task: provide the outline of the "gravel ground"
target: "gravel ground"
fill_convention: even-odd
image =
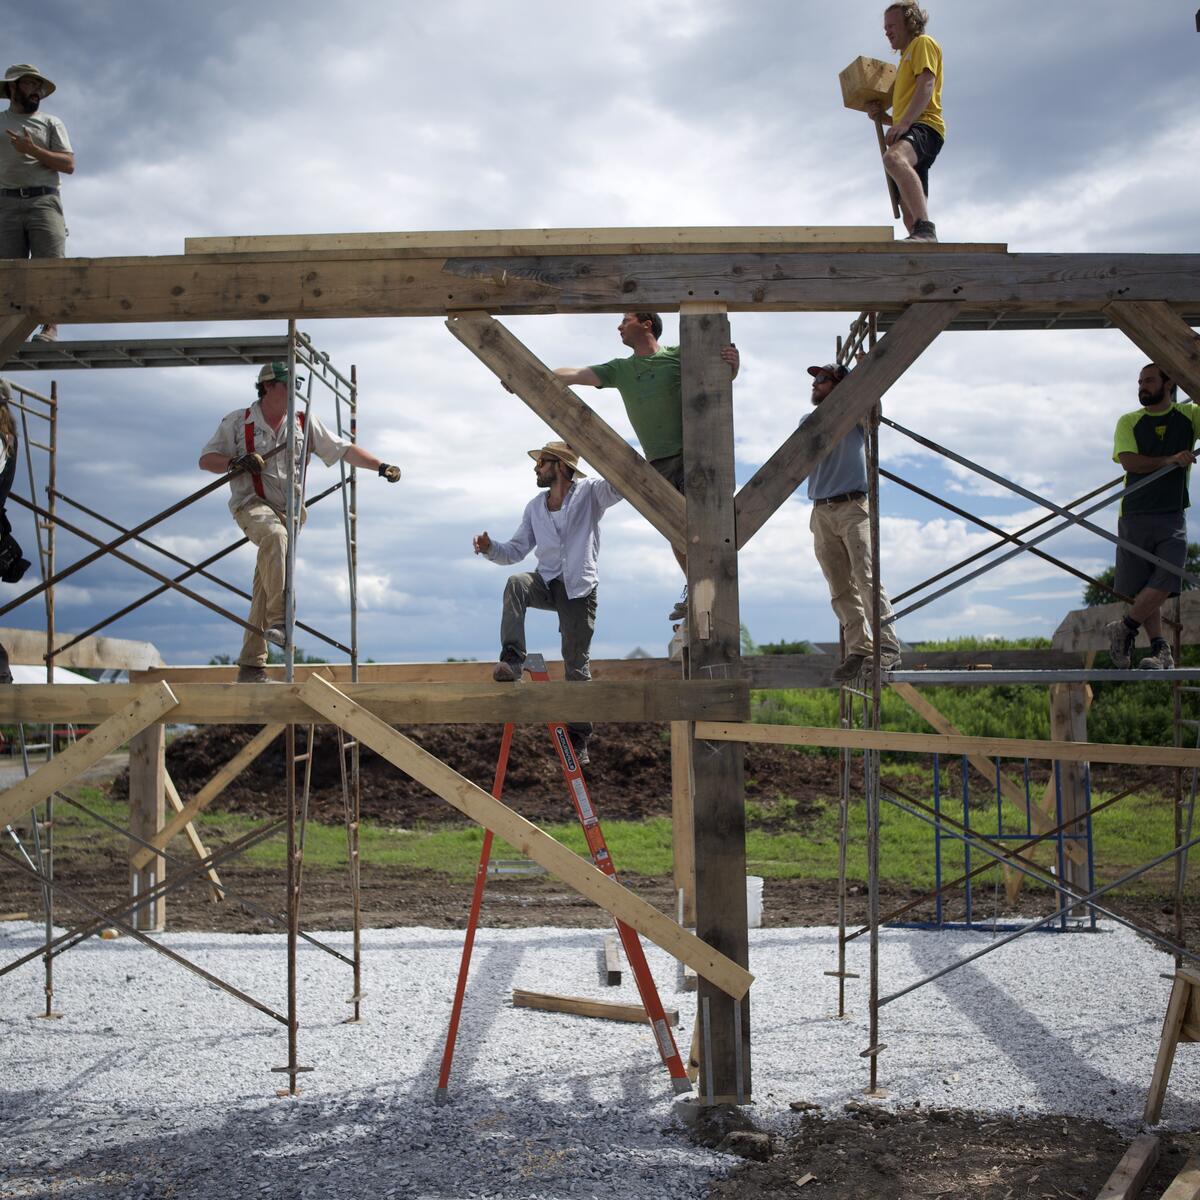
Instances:
[[[599,931],[551,929],[481,930],[447,1107],[434,1107],[433,1098],[462,934],[414,927],[365,933],[365,1022],[345,1026],[348,968],[308,946],[300,949],[300,1062],[313,1065],[296,1100],[274,1097],[287,1051],[285,1029],[133,941],[88,942],[63,956],[55,969],[60,1022],[36,1019],[42,1001],[40,964],[29,964],[1,980],[5,1066],[1,1110],[0,1196],[443,1198],[694,1197],[739,1160],[691,1145],[672,1114],[673,1095],[646,1028],[512,1009],[512,987],[635,1002],[632,979],[615,989],[602,986]],[[1094,935],[1032,935],[883,1009],[881,1081],[896,1104],[1095,1117],[1132,1130],[1140,1117],[1167,998],[1170,961],[1121,928]],[[795,1121],[787,1103],[799,1099],[833,1110],[860,1096],[865,1083],[865,980],[850,981],[852,1018],[832,1020],[836,939],[828,928],[752,930],[755,1119],[765,1128],[787,1131]],[[176,933],[162,941],[279,1010],[285,1005],[283,939],[273,935]],[[885,992],[989,943],[986,934],[895,930],[880,941]],[[1182,1049],[1163,1112],[1175,1128],[1200,1124],[1200,1056]],[[666,1006],[680,1009],[684,1051],[689,1043],[696,996],[675,991],[674,962],[652,945],[646,950]],[[37,928],[21,922],[0,929],[0,962],[37,945]],[[866,972],[866,942],[852,946],[851,969]],[[327,936],[344,949],[347,934]]]

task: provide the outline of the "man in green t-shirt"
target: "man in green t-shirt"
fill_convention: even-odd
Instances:
[[[1197,457],[1193,449],[1200,432],[1200,405],[1175,402],[1175,385],[1158,365],[1151,363],[1142,368],[1138,381],[1139,409],[1121,416],[1115,429],[1113,458],[1126,471],[1126,486],[1169,465],[1177,468],[1123,498],[1118,525],[1118,537],[1183,570],[1187,558],[1186,509],[1189,505],[1188,486],[1189,469]],[[1180,590],[1179,574],[1117,546],[1114,590],[1134,599],[1125,617],[1106,625],[1114,668],[1128,669],[1138,630],[1144,625],[1151,642],[1151,653],[1138,664],[1143,669],[1170,669],[1175,665],[1171,651],[1162,634],[1161,605]]]
[[[679,346],[659,346],[663,328],[661,317],[655,312],[625,312],[617,330],[621,340],[634,354],[586,368],[557,368],[554,373],[568,385],[586,385],[601,388],[614,387],[619,390],[629,419],[649,464],[681,493],[685,491],[683,453],[682,400]],[[722,348],[721,357],[730,367],[735,379],[741,362],[735,344]],[[686,591],[669,616],[675,622],[687,617]],[[676,552],[677,560],[686,577],[686,557]]]

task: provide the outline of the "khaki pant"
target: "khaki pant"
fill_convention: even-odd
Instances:
[[[871,621],[872,589],[873,585],[868,506],[865,499],[813,505],[810,522],[816,556],[830,589],[832,607],[845,631],[847,654],[870,656],[873,652]],[[886,593],[881,589],[881,653],[899,653],[899,646],[894,634],[892,608]]]
[[[25,199],[14,197],[0,197],[0,258],[60,258],[65,256],[65,242],[67,234],[60,197],[56,195],[46,195]]]
[[[252,587],[252,602],[248,618],[249,623],[263,629],[283,624],[287,547],[288,538],[284,517],[265,501],[257,498],[236,510],[235,519],[245,535],[259,549]],[[262,633],[246,629],[238,663],[243,666],[264,666],[268,658],[268,645]],[[301,525],[305,515],[302,511]]]

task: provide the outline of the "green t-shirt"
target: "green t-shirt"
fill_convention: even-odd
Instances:
[[[679,347],[661,347],[654,355],[620,358],[590,368],[599,379],[601,387],[615,387],[619,390],[629,418],[647,460],[651,461],[682,454],[682,397]]]
[[[1192,450],[1200,433],[1200,405],[1186,402],[1173,404],[1171,408],[1161,413],[1151,413],[1143,408],[1120,416],[1115,430],[1113,460],[1119,462],[1120,454],[1129,452],[1156,457],[1166,457],[1184,450]],[[1157,512],[1178,512],[1189,506],[1188,485],[1190,470],[1176,470],[1123,499],[1121,509],[1122,514]],[[1126,473],[1126,487],[1145,475]]]

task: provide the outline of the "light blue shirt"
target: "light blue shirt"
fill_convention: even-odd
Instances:
[[[606,480],[585,478],[573,481],[558,511],[552,513],[547,505],[548,493],[540,492],[526,505],[520,526],[508,542],[492,542],[485,557],[504,566],[519,562],[533,549],[536,555],[538,573],[546,583],[561,576],[568,598],[575,599],[586,596],[597,584],[597,563],[600,541],[599,522],[605,510],[624,498]]]
[[[845,436],[821,461],[808,477],[808,498],[821,499],[853,492],[867,492],[868,486],[863,432],[861,426],[855,425]]]

